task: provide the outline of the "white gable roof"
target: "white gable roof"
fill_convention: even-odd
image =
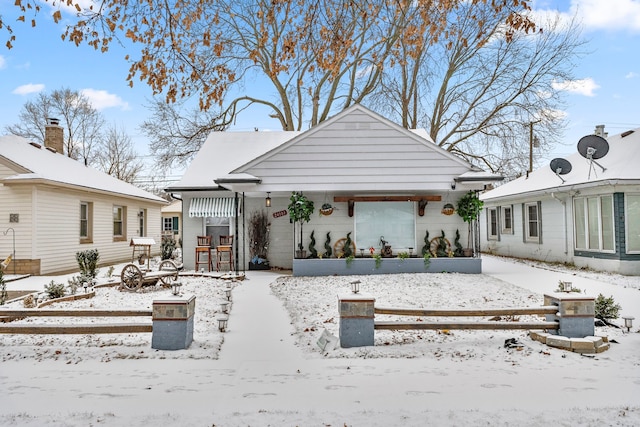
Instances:
[[[565,183],[551,169],[548,164],[530,173],[528,177],[524,176],[494,189],[480,196],[484,200],[491,200],[519,195],[536,194],[542,192],[553,192],[568,191],[581,188],[616,183],[640,183],[640,169],[635,160],[640,159],[640,128],[631,131],[608,137],[609,150],[605,157],[595,160],[598,164],[602,165],[606,170],[584,158],[577,152],[566,158],[572,165],[571,172],[561,176]]]
[[[214,180],[225,179],[235,169],[255,158],[269,151],[300,134],[300,132],[285,131],[253,132],[212,132],[208,137],[196,155],[179,182],[168,187],[166,191],[199,190],[213,190],[221,188]],[[248,175],[236,176],[236,178],[244,177],[248,179],[253,178]]]
[[[477,174],[477,168],[433,143],[425,130],[407,130],[359,105],[355,105],[306,132],[213,132],[207,139],[180,181],[168,187],[167,191],[209,190],[228,189],[233,191],[286,192],[293,191],[401,191],[450,190],[455,178],[471,187],[483,188],[483,182],[491,182],[502,178],[488,173]]]
[[[16,174],[4,178],[0,182],[7,184],[16,183],[45,183],[55,185],[78,188],[117,195],[132,198],[145,199],[152,202],[167,203],[163,199],[126,182],[117,179],[107,174],[86,166],[79,162],[61,154],[53,152],[37,144],[33,144],[28,140],[18,136],[9,135],[0,137],[0,161],[4,161],[8,166],[17,171]]]

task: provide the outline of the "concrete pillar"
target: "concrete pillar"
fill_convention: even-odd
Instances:
[[[546,315],[546,321],[556,321],[560,324],[556,334],[570,338],[582,338],[595,335],[595,298],[575,293],[554,293],[554,294],[544,294],[544,305],[558,305],[558,312],[554,315]]]
[[[152,338],[152,348],[162,350],[178,350],[188,348],[193,340],[194,319],[195,309],[195,296],[172,296],[165,299],[153,301],[152,316],[152,323],[153,327]]]
[[[338,295],[340,320],[339,331],[340,346],[344,348],[355,347],[370,346],[374,346],[374,308],[375,298],[369,295],[353,293],[349,294]]]

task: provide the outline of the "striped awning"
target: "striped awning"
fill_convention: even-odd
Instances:
[[[236,212],[235,202],[234,198],[225,198],[192,198],[189,207],[189,217],[234,217]]]

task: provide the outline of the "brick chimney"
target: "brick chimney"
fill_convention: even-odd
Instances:
[[[595,130],[595,135],[599,136],[606,139],[608,136],[608,132],[606,132],[604,131],[605,125],[596,125]]]
[[[51,150],[59,153],[64,155],[64,149],[63,128],[59,124],[59,119],[55,118],[47,118],[47,123],[45,127],[45,134],[44,143],[45,147]]]

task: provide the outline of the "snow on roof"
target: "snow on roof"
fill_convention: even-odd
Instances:
[[[182,211],[182,200],[175,200],[170,204],[161,208],[161,212],[164,213],[181,213]]]
[[[235,177],[238,178],[238,174],[229,175],[233,170],[279,146],[302,133],[297,131],[276,131],[264,132],[246,131],[240,132],[226,131],[224,132],[212,132],[208,137],[196,155],[179,182],[168,187],[166,191],[176,191],[188,189],[216,189],[220,187],[213,180]],[[252,176],[244,176],[242,177],[248,179]]]
[[[640,128],[606,138],[610,146],[607,155],[595,161],[607,170],[603,171],[601,167],[582,156],[577,151],[566,158],[572,165],[571,172],[560,177],[555,174],[548,164],[530,173],[528,177],[524,176],[505,184],[482,195],[481,200],[488,200],[543,191],[568,191],[577,187],[592,186],[610,183],[614,181],[640,181],[640,170],[635,162],[630,160],[640,158]]]
[[[76,187],[114,194],[126,197],[145,199],[149,201],[165,203],[163,199],[133,185],[117,179],[107,174],[87,166],[62,154],[53,152],[36,144],[32,145],[29,140],[15,135],[0,136],[0,158],[4,158],[28,172],[5,177],[2,181],[6,183],[31,182],[35,183],[41,181],[64,186]]]

